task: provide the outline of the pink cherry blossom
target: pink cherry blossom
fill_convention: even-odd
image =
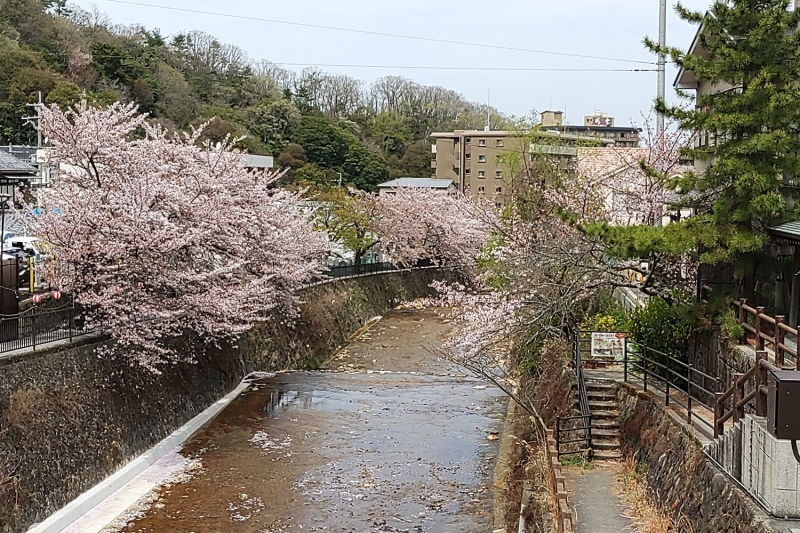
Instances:
[[[269,318],[271,309],[280,309],[289,320],[297,314],[297,288],[324,269],[323,260],[329,245],[326,234],[313,231],[313,220],[300,207],[301,195],[272,186],[279,174],[247,170],[244,156],[227,142],[216,145],[199,141],[201,129],[179,135],[149,124],[133,105],[114,104],[102,110],[83,103],[65,112],[54,106],[42,109],[41,129],[53,146],[53,160],[59,164],[59,176],[50,188],[40,190],[38,216],[27,217],[30,232],[48,242],[53,258],[46,277],[57,290],[73,293],[92,324],[113,334],[116,346],[138,362],[153,369],[162,362],[193,361],[193,350],[167,339],[189,330],[209,344],[240,335]]]

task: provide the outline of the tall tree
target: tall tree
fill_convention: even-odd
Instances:
[[[678,121],[683,131],[699,131],[704,142],[685,151],[689,157],[708,164],[703,172],[690,172],[673,184],[681,196],[681,204],[697,208],[697,216],[683,222],[682,226],[695,241],[702,262],[735,261],[752,275],[754,265],[753,256],[767,244],[766,227],[797,215],[788,199],[797,196],[796,188],[787,186],[787,179],[800,176],[800,32],[800,10],[789,11],[791,0],[716,0],[707,13],[692,11],[678,4],[676,10],[683,20],[700,26],[698,48],[702,53],[688,53],[673,47],[661,49],[647,38],[644,44],[653,51],[668,53],[679,67],[694,74],[702,90],[697,91],[695,107],[689,108],[657,101],[657,111]]]

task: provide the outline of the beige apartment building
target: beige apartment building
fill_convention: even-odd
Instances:
[[[582,125],[563,124],[563,112],[549,110],[541,113],[541,129],[551,131],[560,131],[567,134],[588,137],[594,137],[606,141],[612,141],[615,147],[639,147],[641,128],[615,126],[615,118],[601,112],[585,116]]]
[[[585,137],[566,134],[556,131],[543,131],[540,140],[533,144],[530,139],[514,132],[502,131],[459,130],[452,132],[437,132],[432,134],[432,151],[435,157],[432,163],[435,179],[452,180],[458,189],[475,197],[491,198],[498,206],[502,206],[510,193],[511,181],[506,164],[500,161],[500,157],[511,152],[515,152],[532,159],[544,153],[560,160],[567,166],[573,163],[577,155],[577,147]],[[601,139],[601,144],[607,146],[613,145],[612,141]]]

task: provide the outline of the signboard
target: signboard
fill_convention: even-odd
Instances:
[[[624,360],[626,341],[626,334],[621,332],[592,332],[591,343],[591,358],[619,361]]]

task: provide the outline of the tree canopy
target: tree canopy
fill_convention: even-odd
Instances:
[[[459,93],[439,87],[427,87],[398,76],[384,76],[370,85],[345,75],[327,73],[312,67],[297,73],[266,61],[252,61],[243,50],[201,31],[185,31],[169,37],[140,26],[120,26],[95,9],[89,12],[60,0],[0,0],[0,144],[32,144],[37,134],[22,118],[31,112],[24,104],[35,103],[40,91],[45,102],[67,107],[85,98],[92,104],[107,105],[114,102],[133,103],[149,115],[149,122],[175,130],[208,123],[204,139],[220,142],[230,135],[236,148],[293,161],[286,182],[309,176],[336,176],[340,171],[348,184],[372,189],[380,180],[401,176],[430,177],[430,152],[419,146],[432,131],[483,127],[487,106],[466,101]],[[506,117],[491,109],[493,123],[502,126]],[[290,157],[298,145],[302,147],[307,159]]]

